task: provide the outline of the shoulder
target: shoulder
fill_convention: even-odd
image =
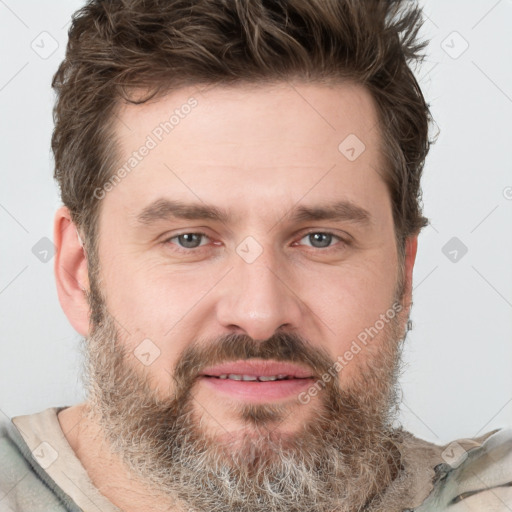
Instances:
[[[0,512],[41,512],[46,511],[58,512],[67,510],[61,502],[43,481],[34,469],[31,452],[10,420],[0,421]]]
[[[421,506],[415,510],[419,512],[438,512],[446,510],[450,512],[475,511],[505,511],[512,510],[512,428],[507,428],[490,432],[478,438],[470,439],[459,439],[447,444],[443,447],[442,456],[443,462],[436,467],[436,480],[433,490]]]

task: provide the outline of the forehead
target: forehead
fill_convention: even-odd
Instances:
[[[274,215],[300,201],[304,203],[345,199],[368,209],[382,209],[380,215],[385,215],[390,202],[383,180],[383,161],[380,148],[381,140],[375,106],[370,93],[362,87],[349,83],[328,86],[302,83],[280,83],[271,85],[218,86],[206,88],[190,87],[175,91],[160,99],[137,105],[125,104],[118,110],[115,132],[118,143],[118,169],[124,169],[118,185],[108,194],[106,203],[123,209],[128,216],[133,216],[150,203],[164,196],[187,201],[211,203],[246,217],[258,206],[258,216]]]

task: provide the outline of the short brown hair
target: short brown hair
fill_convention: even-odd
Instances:
[[[427,43],[416,40],[422,21],[421,9],[409,0],[91,0],[73,16],[65,58],[51,82],[57,94],[52,142],[55,159],[55,177],[60,186],[63,203],[69,208],[73,221],[83,232],[86,243],[94,250],[99,201],[93,192],[112,176],[117,163],[113,127],[116,106],[123,100],[139,103],[183,86],[195,84],[227,84],[286,81],[292,79],[314,82],[350,80],[366,87],[374,98],[379,117],[383,152],[387,165],[383,177],[390,192],[398,248],[402,258],[406,237],[416,234],[429,222],[422,214],[420,180],[425,158],[431,145],[428,136],[430,112],[409,65],[422,60],[421,52]],[[141,89],[149,91],[147,98],[132,100],[128,91]]]

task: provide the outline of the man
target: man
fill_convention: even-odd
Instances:
[[[55,216],[56,278],[60,302],[72,325],[84,337],[86,403],[13,418],[0,439],[0,510],[171,511],[366,511],[509,510],[512,506],[512,432],[503,429],[440,447],[416,438],[397,425],[397,379],[412,300],[412,274],[419,232],[428,221],[421,215],[420,176],[428,148],[429,111],[408,64],[418,59],[423,45],[416,40],[422,14],[413,3],[339,0],[279,1],[245,0],[101,1],[90,1],[73,19],[66,57],[54,78],[57,99],[53,148],[63,204]]]

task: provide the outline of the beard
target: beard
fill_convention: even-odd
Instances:
[[[190,344],[180,356],[172,373],[173,387],[164,397],[127,349],[98,289],[91,285],[92,330],[84,345],[86,358],[84,382],[88,397],[86,405],[88,417],[99,425],[112,453],[117,455],[132,475],[147,488],[151,496],[168,505],[170,510],[212,512],[340,512],[378,510],[382,495],[402,469],[400,446],[402,430],[394,426],[398,415],[397,383],[404,332],[404,308],[385,324],[376,341],[368,343],[354,359],[358,367],[342,390],[338,377],[322,380],[336,364],[328,353],[295,334],[281,332],[262,342],[243,335],[229,335]],[[310,368],[321,388],[314,404],[310,404],[309,419],[294,433],[280,432],[279,427],[301,404],[240,404],[234,409],[245,428],[217,436],[201,424],[207,413],[195,398],[194,391],[202,369],[218,363],[252,358],[266,359],[303,364]]]

